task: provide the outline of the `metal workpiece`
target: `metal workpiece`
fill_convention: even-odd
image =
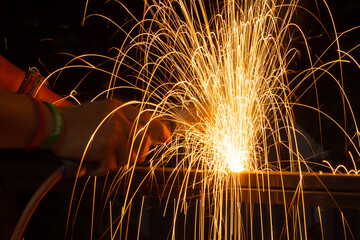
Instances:
[[[228,174],[222,182],[217,187],[207,172],[194,170],[165,168],[152,170],[146,167],[136,167],[133,171],[131,182],[127,182],[126,177],[121,185],[121,189],[128,190],[133,194],[142,196],[169,197],[173,198],[180,197],[185,197],[191,199],[204,196],[203,192],[205,191],[205,196],[223,194],[231,195],[231,192],[236,192],[237,200],[235,201],[258,203],[315,206],[347,208],[360,208],[360,175],[306,172],[301,173],[297,172],[245,172]]]
[[[139,166],[129,170],[111,173],[105,182],[106,177],[98,177],[98,186],[103,188],[107,184],[115,183],[118,187],[115,194],[130,194],[138,196],[150,196],[162,198],[175,198],[179,197],[191,199],[198,198],[202,196],[210,197],[220,194],[230,194],[235,191],[237,195],[237,201],[244,202],[272,204],[298,205],[349,208],[360,208],[360,175],[306,172],[284,172],[273,171],[228,173],[216,187],[213,178],[217,174],[197,170],[166,168],[152,168]],[[55,169],[59,166],[59,162],[26,161],[21,163],[12,161],[0,161],[0,180],[1,186],[16,189],[36,189],[41,182]],[[64,178],[54,187],[54,191],[70,191],[74,183],[74,177]],[[86,177],[77,179],[80,187],[86,181]]]

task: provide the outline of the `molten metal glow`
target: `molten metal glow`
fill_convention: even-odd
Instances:
[[[289,64],[298,51],[291,47],[292,37],[296,31],[303,36],[298,26],[292,22],[297,6],[298,0],[281,1],[273,0],[232,0],[214,1],[215,5],[208,6],[204,0],[172,0],[166,1],[154,0],[146,6],[143,20],[137,22],[124,45],[117,49],[117,56],[105,60],[114,60],[114,66],[107,94],[116,88],[116,80],[122,80],[142,93],[142,99],[136,103],[145,111],[152,111],[152,117],[175,123],[171,143],[157,146],[153,151],[149,173],[150,178],[153,170],[163,167],[173,167],[175,176],[179,170],[186,171],[200,170],[201,182],[192,182],[185,178],[175,205],[172,235],[174,240],[177,213],[187,211],[187,190],[194,185],[201,184],[202,193],[196,206],[195,234],[196,239],[254,239],[253,227],[254,215],[252,204],[248,205],[250,214],[243,214],[241,187],[235,179],[235,172],[243,172],[254,171],[266,175],[266,171],[273,170],[299,171],[306,164],[299,150],[293,107],[299,104],[293,93],[308,79],[313,82],[308,88],[315,87],[318,77],[314,74],[319,71],[321,76],[331,68],[341,57],[330,64],[313,61],[309,53],[308,57],[310,68],[289,79]],[[305,213],[304,205],[298,203],[302,201],[301,183],[299,183],[299,195],[296,202],[284,204],[284,215],[283,238],[292,239],[291,234],[299,228],[305,232],[299,234],[307,240]],[[257,221],[261,227],[262,239],[271,239],[262,231],[269,226],[270,236],[274,237],[271,205],[267,222],[263,218],[261,206]],[[113,234],[119,233],[127,211],[131,207],[132,196],[126,195],[118,225]],[[118,71],[122,65],[136,70],[136,82],[129,82],[126,78],[122,78]],[[120,181],[114,181],[111,189],[116,192],[116,186],[124,177],[131,182],[133,165],[119,173]],[[131,58],[133,51],[142,58],[141,62]],[[134,133],[146,129],[135,124]],[[293,223],[288,223],[289,214],[294,213]],[[316,106],[311,108],[328,117]],[[132,37],[136,29],[140,29],[140,33]],[[250,223],[245,228],[244,218]],[[110,192],[106,199],[110,198]]]
[[[157,114],[176,120],[179,127],[174,131],[171,147],[165,154],[168,159],[179,155],[179,151],[186,150],[180,163],[185,168],[197,167],[215,172],[240,171],[256,171],[269,167],[267,155],[270,147],[280,147],[284,141],[288,142],[294,133],[292,108],[290,104],[290,91],[285,74],[290,51],[288,46],[289,42],[285,37],[289,36],[288,22],[291,18],[292,6],[285,17],[280,20],[279,14],[281,7],[273,1],[260,0],[251,2],[243,1],[238,2],[228,0],[210,8],[215,11],[209,18],[203,1],[184,1],[178,0],[167,4],[155,2],[148,10],[154,18],[150,27],[142,35],[135,39],[137,48],[141,48],[146,56],[144,65],[138,77],[146,84],[145,103],[157,102]],[[292,159],[302,159],[292,146],[288,151]],[[180,108],[189,113],[187,118],[179,117],[176,110]],[[168,81],[158,78],[159,73],[165,75]],[[175,11],[176,6],[180,7],[180,13]],[[281,133],[287,136],[285,141]]]
[[[180,212],[186,206],[187,189],[193,184],[202,184],[203,193],[200,197],[198,231],[200,239],[217,239],[238,238],[242,235],[241,218],[241,194],[232,173],[247,171],[258,171],[281,168],[282,157],[279,150],[286,152],[286,158],[291,170],[303,160],[294,143],[295,135],[294,119],[291,102],[291,91],[287,77],[287,65],[295,51],[290,48],[291,38],[290,23],[297,1],[293,0],[287,5],[277,4],[276,0],[267,0],[241,1],[227,0],[216,3],[209,8],[203,0],[179,0],[175,1],[154,1],[148,8],[143,21],[139,23],[142,33],[131,40],[133,48],[142,53],[143,59],[137,80],[143,84],[143,98],[141,102],[143,109],[154,109],[154,116],[176,122],[171,144],[158,146],[154,151],[153,168],[169,166],[174,168],[174,176],[179,168],[189,172],[195,169],[202,171],[202,180],[198,182],[189,182],[185,179],[175,206],[176,212]],[[223,199],[226,191],[230,191],[231,201]],[[206,197],[208,190],[213,193],[211,200]],[[279,15],[285,7],[287,11],[283,17]],[[120,50],[119,58],[123,57],[124,48]],[[208,224],[204,224],[207,216],[211,216]],[[206,228],[210,232],[207,236],[203,235]],[[274,156],[270,164],[270,151]],[[175,213],[174,222],[178,219]]]

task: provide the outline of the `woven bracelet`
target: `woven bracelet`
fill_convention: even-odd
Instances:
[[[22,94],[33,97],[38,89],[43,83],[44,82],[44,78],[41,74],[36,71],[32,70],[28,70],[26,73],[26,75],[17,93]]]
[[[58,140],[61,135],[63,128],[63,120],[62,116],[57,107],[50,103],[45,101],[42,102],[50,109],[54,119],[54,127],[51,134],[45,140],[41,145],[40,148],[43,149],[48,149]]]

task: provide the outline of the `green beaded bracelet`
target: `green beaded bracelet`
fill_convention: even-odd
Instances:
[[[54,118],[54,127],[51,134],[47,137],[41,145],[40,148],[43,149],[48,149],[58,140],[61,135],[63,128],[63,120],[62,116],[57,107],[50,103],[45,101],[42,102],[50,109],[52,114]]]

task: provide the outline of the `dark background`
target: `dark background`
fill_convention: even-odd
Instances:
[[[117,28],[107,21],[97,17],[91,18],[82,26],[83,15],[85,6],[85,0],[64,0],[60,1],[38,0],[20,0],[16,1],[0,1],[0,54],[4,56],[23,69],[36,66],[44,76],[64,65],[74,57],[65,54],[79,55],[89,53],[110,54],[109,49],[113,46],[119,46],[124,36]],[[346,143],[343,135],[330,121],[322,120],[323,131],[320,138],[317,114],[312,111],[301,108],[295,108],[297,122],[308,131],[317,142],[321,142],[327,159],[334,163],[346,163]],[[68,201],[69,196],[65,194],[61,197],[51,194],[41,207],[31,224],[27,239],[62,239],[51,235],[55,232],[62,232],[65,215],[68,206],[59,204],[62,201]],[[300,10],[297,15],[298,23],[304,30],[305,35],[308,36],[312,55],[316,58],[326,49],[334,38],[334,32],[330,24],[330,19],[323,3],[319,1],[318,6],[312,0],[300,1],[319,17],[327,29],[327,33],[305,12]],[[356,26],[360,26],[360,2],[356,0],[349,0],[345,1],[328,1],[338,32],[344,31]],[[338,88],[331,80],[325,78],[318,82],[321,109],[332,116],[338,123],[343,124],[343,109]],[[345,90],[355,111],[355,116],[360,116],[360,79],[360,70],[353,64],[345,64],[343,73]],[[121,25],[131,19],[124,9],[115,2],[96,1],[90,1],[87,13],[99,13],[109,17]],[[61,94],[68,94],[84,73],[73,72],[64,76],[60,84],[50,83],[54,90]],[[355,46],[360,43],[360,31],[356,30],[344,36],[341,40],[341,47],[344,51],[348,51]],[[143,10],[142,0],[127,0],[121,2],[128,7],[133,14],[140,17]],[[85,93],[94,90],[97,94],[104,83],[100,80],[89,84],[79,89]],[[302,58],[306,54],[302,54],[292,63],[291,68],[298,71],[308,66]],[[316,105],[314,90],[310,90],[300,101],[306,104]],[[32,191],[17,193],[18,198],[25,200],[19,203],[19,210],[24,205]],[[336,53],[334,48],[324,57],[324,61],[336,58]],[[49,222],[45,220],[49,211],[60,219],[53,219]],[[347,125],[350,132],[355,133],[355,126],[350,120]],[[360,51],[355,51],[351,54],[360,61]],[[330,71],[339,77],[339,67]],[[298,45],[299,49],[304,49],[301,41]],[[59,227],[54,229],[54,222],[58,222]],[[89,225],[84,224],[83,228],[88,229]],[[81,234],[89,234],[86,229]],[[159,220],[159,224],[167,225]],[[129,29],[130,24],[124,28]],[[86,218],[90,216],[84,213]]]
[[[109,21],[99,17],[91,17],[86,20],[85,25],[82,25],[86,1],[81,0],[73,1],[68,0],[57,2],[38,0],[31,1],[21,0],[19,1],[2,1],[0,5],[0,53],[21,68],[26,70],[30,67],[36,67],[44,76],[64,66],[76,56],[95,53],[114,57],[115,51],[110,51],[110,47],[119,47],[125,35]],[[120,4],[114,2],[104,3],[107,1],[90,1],[87,10],[87,15],[94,14],[100,14],[110,18],[120,25],[125,24],[124,29],[129,30],[132,24],[129,15]],[[65,71],[58,80],[59,84],[55,84],[55,77],[49,80],[54,91],[64,95],[68,94],[87,73],[89,69],[82,71],[78,69],[71,71]],[[99,93],[105,86],[106,80],[100,75],[97,80],[87,81],[76,90],[80,92],[80,98],[90,92]],[[136,0],[134,1],[122,1],[136,17],[140,17],[143,10],[143,1]],[[93,65],[99,63],[94,58],[90,60]],[[80,63],[76,61],[72,64]]]
[[[66,0],[54,2],[42,0],[3,1],[0,5],[0,53],[24,70],[30,67],[37,67],[44,76],[63,66],[74,57],[65,55],[70,54],[75,56],[90,53],[96,53],[106,55],[112,55],[110,48],[120,46],[124,35],[110,22],[99,17],[93,17],[86,20],[85,25],[81,25],[83,18],[86,0]],[[329,16],[322,1],[308,0],[299,2],[316,15],[326,27],[327,33],[321,27],[309,14],[302,10],[298,10],[296,23],[300,25],[309,40],[311,53],[314,59],[324,51],[334,38],[334,34]],[[358,12],[360,8],[360,3],[355,0],[329,1],[328,3],[339,33],[360,25],[360,18]],[[128,13],[117,3],[111,1],[105,4],[103,0],[89,1],[87,14],[95,13],[105,15],[121,26],[131,18]],[[353,65],[344,70],[345,89],[355,108],[360,108],[356,101],[357,93],[360,89],[360,81],[356,81],[360,73]],[[55,91],[61,94],[68,94],[82,76],[74,70],[68,75],[64,75],[59,84],[51,85]],[[333,86],[334,90],[329,90],[329,82],[325,77],[319,84],[320,97],[322,106],[330,105],[330,112],[336,104],[328,100],[330,95],[332,99],[338,99],[339,91]],[[346,51],[360,43],[360,30],[345,35],[341,40],[341,48]],[[131,13],[140,18],[143,11],[143,0],[127,0],[121,2],[128,8]],[[304,50],[301,45],[301,39],[297,45],[302,53],[290,67],[295,71],[299,71],[307,67]],[[98,94],[102,81],[98,80],[95,84],[88,81],[88,85],[77,90],[87,92],[95,89]],[[336,52],[334,47],[323,59],[324,63],[328,59],[332,60]],[[309,90],[309,94],[305,96],[303,101],[311,103],[313,98],[313,92]],[[358,51],[352,53],[356,60],[360,55]],[[131,29],[131,22],[125,25],[125,30]],[[334,72],[339,68],[334,68]],[[340,109],[336,109],[335,114]]]
[[[94,17],[87,19],[84,26],[81,25],[83,18],[86,0],[65,0],[56,2],[41,0],[28,1],[24,0],[17,1],[3,1],[0,5],[0,53],[23,69],[36,66],[44,76],[63,66],[74,57],[82,54],[93,53],[114,56],[110,48],[120,46],[125,35],[108,21],[98,17]],[[312,56],[315,61],[331,43],[335,37],[330,18],[323,1],[305,0],[299,2],[316,15],[324,25],[326,32],[322,27],[310,14],[303,10],[299,9],[295,22],[300,25],[308,39]],[[325,153],[331,151],[336,153],[330,154],[331,160],[342,159],[346,148],[343,134],[330,122],[323,118],[322,127],[325,131],[320,135],[319,122],[314,122],[318,115],[313,111],[301,108],[295,108],[296,118],[299,124],[307,130],[315,139],[323,145]],[[317,84],[320,108],[344,126],[343,107],[339,90],[334,81],[324,76]],[[339,33],[360,25],[360,19],[359,15],[360,3],[356,0],[349,0],[345,1],[327,1]],[[110,18],[121,26],[132,18],[118,3],[99,0],[89,1],[87,14],[98,13]],[[344,87],[354,109],[356,115],[360,114],[360,102],[357,97],[360,90],[359,69],[353,64],[343,64]],[[61,75],[61,79],[55,85],[55,78],[50,78],[50,84],[56,93],[67,95],[88,72],[71,70]],[[106,87],[106,76],[95,76],[96,80],[86,81],[77,88],[77,92],[86,99],[87,94],[92,93],[96,94]],[[290,66],[292,70],[298,72],[309,67],[303,42],[301,38],[294,46],[301,51]],[[356,30],[343,36],[340,40],[341,47],[344,51],[348,51],[360,43],[360,30]],[[140,18],[143,11],[143,1],[139,0],[120,1],[128,8],[131,13]],[[313,106],[317,105],[314,88],[312,88],[298,101]],[[332,47],[322,59],[323,63],[337,58],[336,48]],[[311,83],[311,78],[295,93],[298,97]],[[355,134],[355,125],[348,120],[347,127],[351,134]],[[340,75],[340,67],[334,67],[331,71],[338,79]],[[360,50],[351,53],[358,61],[360,57]],[[131,21],[123,27],[128,31],[132,25]],[[132,98],[130,93],[126,98]]]

